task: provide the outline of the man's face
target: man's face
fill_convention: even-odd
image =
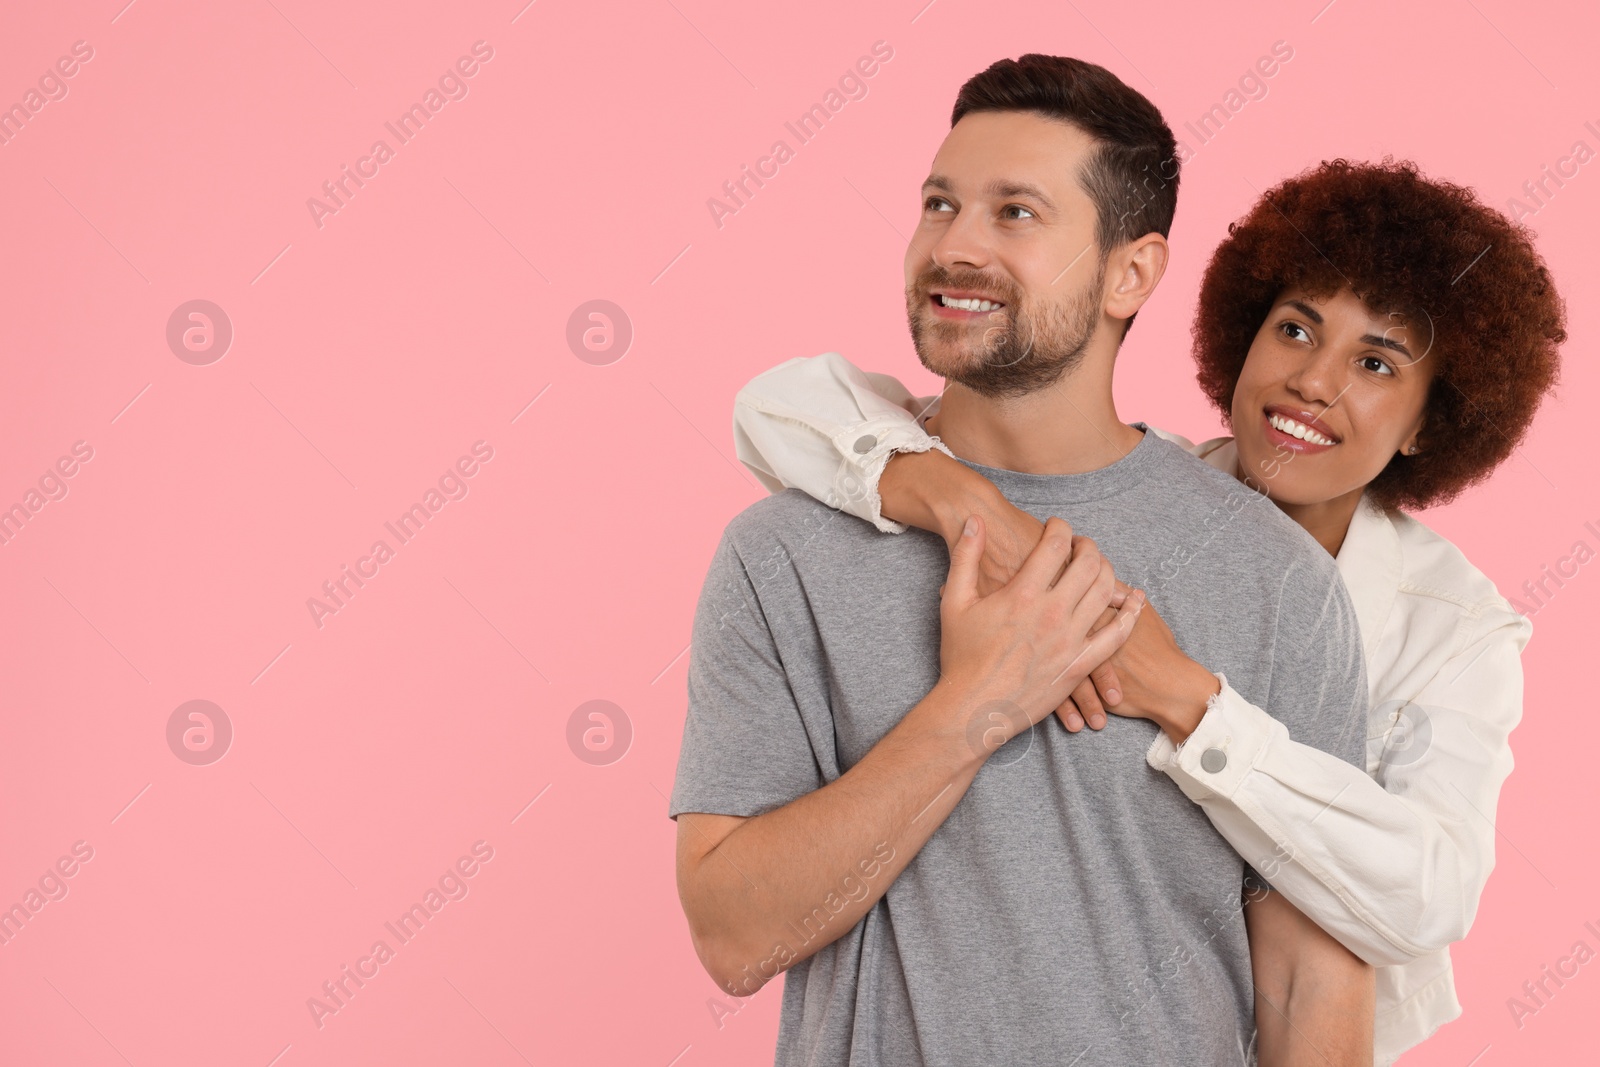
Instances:
[[[1095,242],[1096,208],[1077,180],[1081,167],[1095,149],[1091,137],[1075,127],[1028,112],[987,112],[965,115],[950,132],[938,152],[923,190],[923,213],[904,260],[909,325],[920,361],[931,371],[986,396],[1018,396],[1048,386],[1076,366],[1095,331],[1101,327],[1105,262]]]

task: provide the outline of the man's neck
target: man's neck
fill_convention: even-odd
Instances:
[[[926,421],[928,433],[937,434],[955,455],[980,465],[1033,474],[1081,474],[1107,467],[1127,455],[1140,441],[1142,432],[1119,421],[1108,380],[1095,380],[1082,365],[1054,384],[1017,398],[990,398],[952,382],[942,395],[938,411]]]

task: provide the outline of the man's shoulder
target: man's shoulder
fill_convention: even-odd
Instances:
[[[727,523],[721,540],[723,550],[734,553],[751,569],[772,558],[844,559],[890,551],[913,531],[894,535],[879,532],[873,524],[819,501],[799,489],[788,488],[752,503]]]
[[[1263,574],[1280,575],[1288,585],[1300,584],[1321,589],[1339,580],[1335,561],[1307,531],[1281,511],[1267,495],[1177,446],[1163,441],[1161,475],[1163,490],[1197,510],[1195,521],[1217,532],[1209,537],[1216,550],[1248,561]]]
[[[871,524],[824,503],[798,489],[787,488],[757,500],[730,519],[725,528],[724,538],[737,545],[771,542],[809,531],[824,532],[833,537],[846,536],[878,532]]]

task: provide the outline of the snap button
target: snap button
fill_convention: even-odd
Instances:
[[[1219,773],[1227,766],[1227,755],[1222,749],[1213,747],[1202,753],[1200,762],[1203,769],[1210,773]]]
[[[871,451],[877,445],[877,438],[873,435],[865,435],[854,441],[853,450],[859,454],[865,454]]]

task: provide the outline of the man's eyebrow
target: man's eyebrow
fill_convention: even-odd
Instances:
[[[1048,209],[1055,210],[1055,204],[1045,192],[1035,185],[1026,182],[1004,179],[993,179],[982,190],[986,195],[996,198],[1005,198],[1021,196],[1035,199]],[[943,175],[933,174],[922,185],[923,190],[931,188],[953,194],[953,183]]]
[[[1362,344],[1392,350],[1414,359],[1409,349],[1402,343],[1385,337],[1373,334],[1366,334],[1360,340]],[[1321,325],[1324,321],[1321,315],[1311,305],[1299,300],[1285,301],[1285,306],[1292,307],[1316,324]]]

